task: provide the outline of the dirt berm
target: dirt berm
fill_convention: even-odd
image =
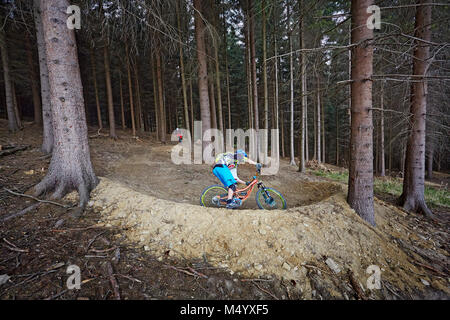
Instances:
[[[232,211],[171,202],[140,193],[106,178],[102,178],[99,186],[93,191],[90,206],[101,215],[101,222],[122,228],[131,242],[143,247],[158,257],[162,257],[166,254],[176,258],[205,260],[212,265],[249,278],[266,278],[275,277],[295,283],[303,298],[348,298],[354,290],[355,281],[349,281],[349,271],[353,272],[356,281],[364,295],[374,298],[387,297],[387,292],[405,298],[423,297],[422,292],[433,290],[445,297],[449,297],[448,278],[428,276],[411,260],[412,256],[400,246],[399,242],[423,241],[422,246],[427,246],[426,240],[417,238],[402,222],[405,213],[377,199],[375,204],[377,228],[373,228],[362,220],[346,203],[344,188],[336,183],[335,193],[318,203],[283,211],[239,210]],[[370,265],[377,265],[381,271],[382,290],[367,290],[367,281],[370,275],[366,271]],[[318,189],[328,185],[317,182]]]

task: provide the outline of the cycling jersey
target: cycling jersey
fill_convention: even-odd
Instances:
[[[218,154],[215,160],[215,165],[222,165],[226,166],[230,169],[232,169],[237,168],[239,164],[245,163],[248,159],[245,157],[241,157],[241,159],[235,159],[235,154],[230,152],[226,153]]]

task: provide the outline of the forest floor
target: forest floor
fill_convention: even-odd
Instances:
[[[233,211],[199,207],[199,196],[206,186],[217,183],[209,165],[189,165],[177,166],[170,161],[170,153],[174,143],[163,145],[145,134],[135,141],[128,132],[119,131],[120,140],[114,141],[90,129],[91,158],[100,181],[82,218],[74,219],[70,215],[78,199],[74,193],[59,202],[69,208],[37,201],[17,194],[32,194],[32,187],[45,176],[50,160],[40,152],[41,136],[40,129],[25,122],[25,129],[15,134],[8,134],[6,121],[0,119],[0,145],[27,145],[28,149],[0,157],[0,299],[163,299],[450,299],[449,242],[449,206],[432,206],[437,220],[429,220],[420,215],[407,213],[395,206],[395,196],[380,189],[376,194],[375,208],[377,227],[373,228],[361,220],[345,201],[346,185],[332,175],[343,173],[343,169],[327,165],[314,166],[305,174],[300,174],[283,159],[278,175],[261,177],[265,184],[279,190],[287,199],[288,211],[258,211],[254,198],[250,198],[242,209]],[[67,290],[66,282],[70,275],[65,272],[70,264],[81,268],[82,283],[80,290]],[[377,265],[381,272],[381,289],[367,289],[367,267]],[[431,182],[435,188],[448,192],[450,175],[441,173]],[[254,168],[244,165],[240,171],[241,180],[249,180],[254,174]]]

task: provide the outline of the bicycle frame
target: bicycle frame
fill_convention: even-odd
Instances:
[[[256,176],[254,176],[252,182],[245,188],[236,190],[234,194],[234,197],[239,198],[242,202],[243,203],[249,198],[252,193],[255,186],[258,186],[258,188],[264,188],[264,187],[260,181],[258,180]],[[226,203],[228,195],[220,198],[220,203],[221,201],[224,205]]]

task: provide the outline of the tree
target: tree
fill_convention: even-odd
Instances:
[[[41,98],[43,127],[43,141],[41,150],[46,154],[51,154],[53,147],[53,129],[51,111],[51,105],[49,81],[47,61],[46,57],[42,21],[40,9],[40,0],[33,0],[33,10],[36,33],[36,39],[38,50],[40,77]]]
[[[33,49],[32,49],[30,37],[28,33],[26,33],[26,43],[27,59],[29,68],[30,78],[30,83],[32,91],[33,102],[34,112],[34,121],[39,127],[42,123],[41,100],[39,90],[39,81],[37,77],[36,66],[35,68]]]
[[[195,35],[197,46],[198,74],[198,83],[200,104],[200,108],[202,124],[202,136],[205,132],[205,131],[211,128],[210,103],[209,99],[208,88],[208,80],[207,63],[205,45],[205,28],[204,23],[202,17],[202,0],[194,0],[195,18]],[[203,149],[207,146],[207,142],[203,141]]]
[[[369,6],[373,4],[373,0],[352,0],[351,8],[352,20],[352,26],[351,39],[354,46],[352,50],[351,91],[351,110],[352,114],[351,119],[350,158],[348,192],[348,196],[347,200],[349,204],[361,217],[375,227],[373,196],[373,133],[372,108],[372,83],[371,81],[373,69],[373,31],[367,27],[367,22],[369,15],[366,10]]]
[[[58,0],[50,1],[41,0],[40,5],[42,16],[43,31],[48,65],[52,116],[54,127],[54,136],[55,142],[52,157],[47,175],[35,188],[36,196],[54,190],[53,198],[60,198],[74,189],[78,190],[80,198],[80,207],[84,208],[89,198],[90,191],[99,183],[91,163],[84,106],[84,100],[77,53],[77,46],[74,31],[67,28],[66,23],[67,16],[66,11],[69,4],[69,0]]]
[[[429,44],[431,40],[431,5],[424,5],[430,1],[418,0],[418,5],[416,9],[415,28],[415,47],[413,61],[413,74],[415,82],[411,85],[411,99],[410,104],[411,124],[409,136],[406,149],[405,170],[403,185],[403,192],[399,200],[400,204],[407,211],[421,212],[430,217],[434,216],[426,204],[424,194],[425,172],[426,117],[427,101],[427,80],[425,79],[430,63],[430,54]]]
[[[109,50],[109,46],[106,39],[105,44],[105,45],[103,49],[104,53],[105,74],[107,94],[108,108],[109,121],[110,131],[110,137],[114,139],[117,139],[117,137],[115,129],[115,122],[114,107],[112,89],[111,80],[110,63]]]
[[[5,88],[6,104],[8,119],[8,127],[11,132],[15,132],[19,130],[19,127],[16,116],[17,117],[15,108],[14,103],[12,83],[10,73],[10,67],[7,46],[5,33],[2,29],[0,32],[0,48],[2,59],[3,68],[4,84]]]

